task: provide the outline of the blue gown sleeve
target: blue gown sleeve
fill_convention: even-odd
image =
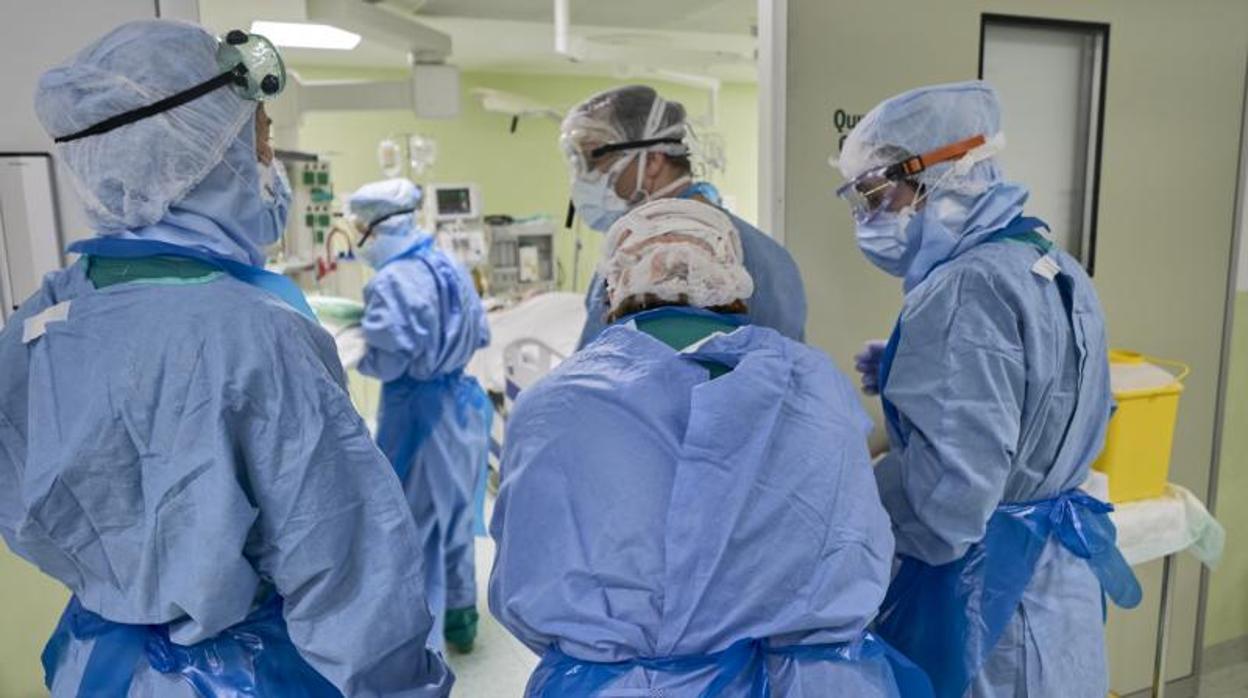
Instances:
[[[441,323],[439,317],[437,284],[432,275],[421,263],[403,264],[395,262],[382,269],[365,288],[365,313],[361,321],[368,349],[357,370],[386,383],[411,372],[413,378],[424,379],[432,377],[432,370],[424,370],[428,365],[434,363]]]
[[[898,552],[937,566],[956,560],[983,537],[989,519],[1001,501],[1020,438],[1020,422],[1026,387],[1023,342],[1016,312],[1010,298],[979,271],[970,269],[928,281],[936,287],[920,290],[921,296],[903,312],[900,342],[884,394],[898,408],[904,443],[896,443],[875,471],[882,498],[892,519]]]
[[[317,347],[317,338],[306,336],[313,328],[276,328],[286,339],[274,353],[271,373],[258,372],[244,382],[238,426],[247,486],[255,503],[258,515],[250,546],[260,574],[272,580],[285,601],[284,614],[291,638],[306,660],[348,696],[448,696],[454,678],[440,656],[425,647],[433,622],[425,596],[418,533],[399,482],[349,400],[331,344]],[[289,314],[291,323],[307,324],[302,318]]]

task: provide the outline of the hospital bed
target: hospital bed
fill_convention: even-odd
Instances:
[[[530,298],[510,307],[493,311],[487,315],[491,333],[490,345],[476,353],[465,371],[477,378],[494,402],[497,418],[493,421],[491,439],[491,479],[495,487],[509,412],[520,392],[534,384],[575,351],[586,317],[583,295],[563,292],[548,292]]]

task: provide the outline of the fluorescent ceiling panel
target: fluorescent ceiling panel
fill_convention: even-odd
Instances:
[[[361,42],[360,35],[329,25],[322,24],[264,21],[254,21],[251,26],[251,32],[263,35],[275,44],[282,47],[339,50],[352,50]]]

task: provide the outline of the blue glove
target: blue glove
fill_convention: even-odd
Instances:
[[[861,381],[862,391],[868,395],[879,395],[879,381],[880,365],[887,343],[879,340],[873,340],[867,342],[861,352],[854,357],[855,363],[855,370],[861,374]]]

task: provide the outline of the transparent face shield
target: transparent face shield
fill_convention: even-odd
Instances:
[[[593,169],[586,153],[598,144],[590,143],[584,134],[577,131],[563,133],[560,138],[560,146],[565,158],[571,179],[585,178]]]
[[[561,145],[568,163],[570,173],[573,179],[593,178],[596,172],[605,172],[610,170],[612,165],[619,159],[616,154],[629,154],[664,145],[684,145],[684,139],[676,137],[658,138],[603,144],[586,141],[576,138],[575,134],[561,136]]]
[[[984,147],[988,140],[981,134],[892,164],[870,169],[836,189],[836,195],[849,203],[854,220],[859,223],[870,222],[880,211],[896,211],[912,203],[911,199],[923,196],[925,187],[917,180],[920,174],[934,165],[961,159]]]
[[[129,124],[176,108],[228,85],[240,98],[260,102],[275,98],[285,87],[286,73],[283,61],[275,46],[266,37],[233,29],[219,43],[216,55],[216,63],[221,72],[212,78],[155,102],[114,116],[77,132],[54,139],[56,143],[65,143],[96,135],[104,134]]]

